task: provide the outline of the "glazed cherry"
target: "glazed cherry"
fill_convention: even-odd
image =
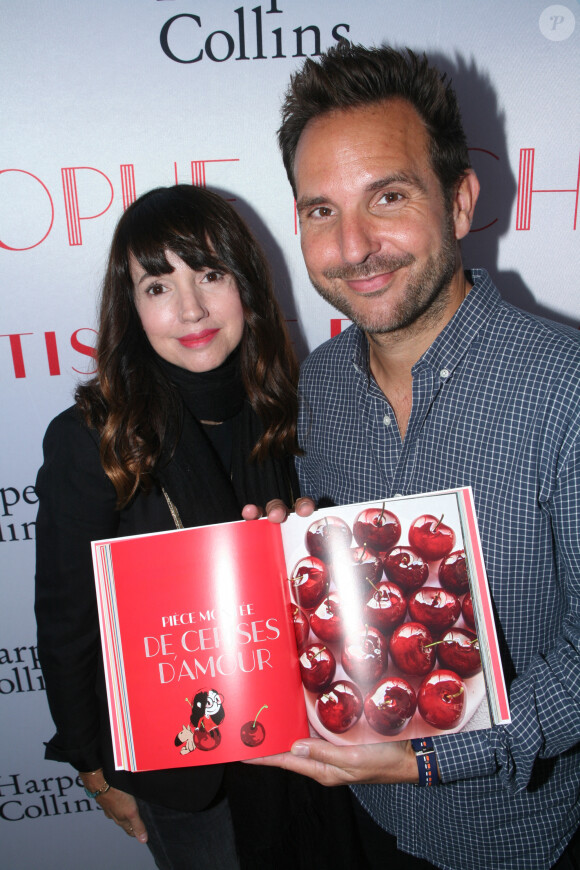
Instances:
[[[410,595],[408,607],[411,619],[427,626],[432,632],[439,634],[455,624],[461,612],[461,603],[459,598],[451,592],[437,587],[425,586]]]
[[[475,619],[474,614],[473,603],[471,593],[467,593],[463,599],[462,606],[462,612],[463,618],[467,626],[472,629],[475,629]]]
[[[355,539],[360,546],[365,546],[377,553],[389,552],[399,539],[401,534],[401,526],[399,520],[395,514],[385,509],[384,503],[382,507],[368,508],[360,512],[354,523],[353,532]]]
[[[383,572],[383,565],[380,559],[367,547],[362,546],[349,549],[349,555],[352,561],[352,565],[350,568],[350,573],[362,593],[366,594],[370,583],[375,584],[379,582]]]
[[[422,558],[407,547],[396,547],[382,560],[387,578],[394,582],[407,592],[415,590],[422,586],[427,581],[429,574],[429,567]]]
[[[407,599],[399,586],[389,581],[382,581],[375,586],[368,585],[368,592],[363,607],[363,620],[383,632],[389,633],[404,620],[407,609]]]
[[[436,670],[427,676],[422,682],[417,695],[419,713],[426,722],[438,729],[450,729],[459,724],[464,713],[466,698],[465,687],[460,677],[455,673],[449,670]]]
[[[313,522],[309,527],[306,533],[305,540],[306,548],[311,555],[326,562],[332,561],[334,555],[349,547],[352,539],[352,533],[345,521],[338,517],[327,516]]]
[[[469,582],[466,562],[464,550],[460,550],[449,553],[441,562],[439,566],[438,573],[439,581],[444,588],[458,595],[461,595],[469,590]]]
[[[253,721],[251,720],[242,725],[240,732],[240,736],[243,743],[250,747],[255,747],[261,744],[265,738],[265,729],[262,723],[258,722],[258,717],[263,709],[267,709],[267,705],[264,705],[258,712],[258,713]]]
[[[368,685],[376,682],[386,669],[388,660],[387,643],[381,632],[371,626],[366,626],[347,636],[342,647],[341,662],[345,672],[359,684]]]
[[[437,657],[442,667],[450,669],[463,677],[471,676],[481,670],[481,660],[478,639],[474,632],[465,628],[453,628],[444,633],[436,647]]]
[[[429,515],[422,515],[413,521],[409,530],[409,543],[412,549],[426,561],[434,561],[442,558],[451,552],[455,539],[455,535],[452,529],[443,523],[443,515],[439,518]]]
[[[411,685],[404,679],[396,677],[387,677],[378,683],[364,699],[364,714],[370,726],[378,733],[385,735],[392,735],[401,731],[408,723],[415,712],[417,703],[415,692]]]
[[[289,605],[291,617],[293,622],[297,648],[299,652],[305,645],[308,639],[310,628],[307,616],[296,604],[292,603]]]
[[[430,672],[434,667],[436,655],[433,645],[433,638],[429,630],[423,625],[417,622],[408,622],[396,627],[390,639],[389,650],[394,664],[403,672],[412,675],[422,676]]]
[[[328,642],[334,642],[340,639],[343,632],[343,620],[340,601],[337,593],[330,593],[325,597],[311,616],[310,623],[312,631],[321,639]]]
[[[320,692],[326,689],[332,682],[336,668],[336,663],[334,655],[328,647],[322,643],[315,643],[307,647],[300,656],[299,662],[302,681],[306,689],[313,692]]]
[[[343,733],[351,728],[360,718],[363,708],[363,700],[361,692],[355,684],[345,679],[334,683],[323,693],[317,698],[316,705],[317,716],[324,727],[334,733]]]
[[[328,590],[329,581],[327,566],[319,559],[312,556],[301,558],[296,565],[290,577],[292,593],[301,607],[309,611],[318,605]]]

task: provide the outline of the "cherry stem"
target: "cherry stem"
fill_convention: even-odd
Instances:
[[[321,648],[315,653],[314,658],[315,658],[321,655],[326,649],[325,645],[324,647]]]
[[[361,564],[366,554],[367,542],[364,542],[361,554],[358,560],[358,564]]]
[[[258,712],[256,716],[252,726],[252,730],[255,730],[258,717],[263,709],[267,709],[269,705],[263,705]]]
[[[369,583],[373,588],[374,588],[377,593],[381,594],[381,591],[369,577],[368,576],[365,578]]]
[[[440,518],[437,522],[433,530],[433,532],[436,532],[443,520],[444,516],[444,514],[442,514]]]
[[[383,517],[385,512],[385,502],[383,502],[381,510],[381,513],[379,517],[377,525],[380,526],[382,522]]]
[[[463,694],[463,687],[461,687],[457,693],[453,694],[445,693],[442,697],[445,702],[449,702]]]

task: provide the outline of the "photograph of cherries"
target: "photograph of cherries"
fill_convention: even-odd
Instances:
[[[335,743],[354,744],[425,736],[450,731],[491,726],[468,577],[466,550],[456,492],[449,492],[323,510],[283,531],[288,560],[291,606],[309,722],[315,733]]]

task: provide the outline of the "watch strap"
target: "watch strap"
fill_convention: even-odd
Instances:
[[[416,756],[419,776],[419,786],[431,786],[438,785],[440,782],[434,745],[430,737],[424,738],[416,738],[411,740],[411,744]]]

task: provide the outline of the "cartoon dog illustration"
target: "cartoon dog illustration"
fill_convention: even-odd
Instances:
[[[198,748],[206,750],[206,751],[217,747],[221,741],[221,736],[218,726],[224,721],[225,713],[223,706],[223,696],[214,689],[204,689],[196,693],[191,706],[190,724],[184,725],[181,731],[175,737],[175,746],[181,746],[180,754],[184,755]]]

